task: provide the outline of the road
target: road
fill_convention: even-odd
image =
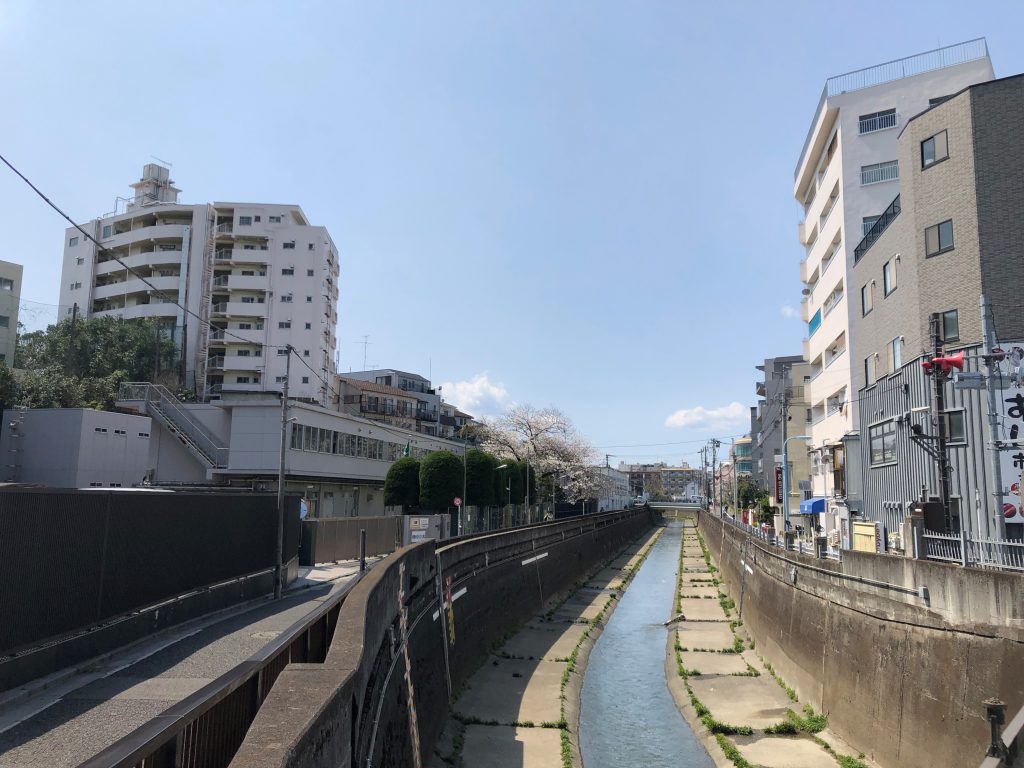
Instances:
[[[353,578],[358,570],[357,564],[345,563],[327,570],[317,569],[281,600],[264,599],[237,610],[166,631],[93,664],[77,668],[47,687],[0,705],[0,768],[31,768],[76,766],[260,650],[281,632],[319,606],[333,588]]]

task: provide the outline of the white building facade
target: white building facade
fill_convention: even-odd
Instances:
[[[102,246],[102,250],[75,228],[66,229],[60,300],[68,315],[75,311],[83,318],[107,316],[155,319],[174,339],[180,352],[179,380],[202,399],[216,398],[229,391],[280,391],[284,379],[288,344],[303,361],[293,359],[289,393],[294,397],[326,404],[335,364],[339,263],[337,250],[325,227],[311,225],[299,206],[243,203],[178,204],[178,191],[164,167],[150,163],[133,187],[135,193],[122,213],[109,214],[82,225]]]
[[[12,262],[0,261],[0,361],[8,367],[13,367],[17,336],[19,306],[21,291],[23,270],[22,265]]]
[[[851,295],[855,249],[877,221],[884,220],[899,188],[898,135],[911,117],[969,85],[990,80],[994,75],[985,40],[978,39],[827,79],[795,171],[794,194],[804,211],[798,234],[805,253],[799,270],[803,285],[802,318],[807,324],[803,353],[811,371],[804,385],[810,436],[812,497],[826,497],[830,513],[839,513],[842,501],[832,480],[836,466],[843,461],[842,438],[858,428],[858,411],[849,350],[852,313],[871,311],[859,295]]]

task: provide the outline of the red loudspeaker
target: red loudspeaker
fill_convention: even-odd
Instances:
[[[943,357],[935,358],[933,362],[938,365],[943,372],[947,373],[953,368],[963,371],[964,362],[964,353],[961,351],[955,355]]]

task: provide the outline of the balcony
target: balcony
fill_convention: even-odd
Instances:
[[[214,256],[216,262],[226,263],[230,262],[243,263],[266,264],[269,259],[268,249],[266,247],[257,249],[221,248],[216,249]]]
[[[232,344],[244,344],[261,345],[265,342],[266,336],[266,332],[263,328],[245,329],[231,328],[233,329],[220,329],[211,331],[209,338],[211,342],[218,342],[223,345]]]
[[[898,194],[889,206],[878,219],[867,233],[855,249],[854,253],[855,265],[861,259],[875,242],[880,238],[882,234],[901,212],[900,197]]]
[[[174,239],[179,241],[183,239],[187,225],[181,224],[149,224],[141,227],[117,234],[101,240],[104,248],[112,249],[141,242],[146,242],[158,239]]]
[[[162,317],[176,317],[179,310],[176,304],[170,303],[154,303],[139,304],[122,307],[96,311],[92,312],[91,317],[122,317],[128,319]]]
[[[879,113],[859,120],[859,134],[862,135],[876,132],[896,127],[898,123],[898,115],[895,111]]]
[[[808,337],[812,337],[821,325],[822,315],[821,309],[819,308],[812,317],[808,324]]]
[[[217,225],[215,230],[217,235],[226,234],[233,234],[233,222],[225,222]]]
[[[141,278],[134,278],[118,282],[114,282],[97,286],[93,290],[93,300],[101,300],[136,293],[153,293],[154,289],[164,294],[169,298],[176,298],[179,284],[179,276],[167,276],[146,277],[145,283]]]
[[[863,186],[898,180],[899,174],[898,161],[895,160],[861,167],[861,185]]]
[[[419,421],[423,421],[438,422],[438,414],[436,410],[427,410],[423,409],[416,411],[416,419]]]
[[[223,370],[228,371],[262,371],[265,366],[264,357],[251,355],[247,356],[233,355],[221,356]]]

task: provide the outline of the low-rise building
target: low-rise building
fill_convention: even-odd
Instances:
[[[23,267],[19,264],[0,260],[0,363],[4,363],[8,367],[13,367],[14,362],[18,329],[19,305],[21,293]]]
[[[395,369],[376,369],[372,370],[351,372],[344,375],[347,379],[367,381],[399,389],[416,398],[417,402],[415,431],[429,435],[438,435],[441,399],[440,395],[428,379],[419,375]]]

